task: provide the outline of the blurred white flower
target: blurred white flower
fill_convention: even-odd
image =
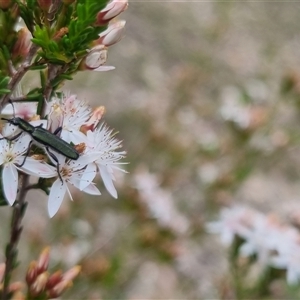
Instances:
[[[287,280],[288,284],[297,284],[300,280],[300,236],[298,231],[292,227],[284,225],[273,215],[267,216],[245,207],[234,207],[221,210],[220,220],[208,223],[206,227],[209,232],[221,234],[221,240],[228,245],[232,243],[235,235],[241,237],[244,241],[240,248],[240,254],[244,256],[248,256],[256,254],[260,263],[270,265],[276,268],[286,269],[287,273]]]
[[[182,214],[178,211],[174,204],[174,200],[170,192],[164,189],[159,186],[159,182],[156,176],[144,170],[142,170],[135,174],[134,178],[135,186],[138,190],[141,201],[147,206],[152,217],[156,218],[160,226],[172,229],[176,234],[183,234],[187,232],[190,225],[188,219]]]

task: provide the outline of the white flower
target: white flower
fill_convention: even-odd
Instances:
[[[125,164],[118,161],[125,157],[126,151],[121,151],[117,152],[116,150],[120,148],[122,142],[113,137],[114,135],[112,134],[113,130],[111,130],[103,124],[94,131],[87,131],[87,139],[88,139],[86,152],[87,154],[94,153],[98,154],[97,158],[91,163],[87,167],[84,173],[83,178],[85,179],[91,172],[95,172],[97,166],[101,177],[108,192],[115,198],[117,198],[117,192],[114,186],[113,182],[115,179],[113,172],[115,168],[116,169],[125,172],[123,169],[119,168],[119,164]],[[83,180],[81,183],[81,189],[84,189],[88,182]]]
[[[90,173],[86,175],[85,180],[82,176],[85,168],[90,162],[95,160],[96,154],[88,155],[83,155],[77,160],[66,160],[65,156],[59,154],[52,151],[58,160],[59,165],[59,173],[60,177],[58,177],[51,187],[48,202],[48,212],[50,217],[54,216],[58,210],[63,200],[65,194],[67,191],[72,201],[72,196],[68,187],[68,183],[83,191],[89,194],[96,195],[101,195],[100,191],[95,187],[92,181],[96,174],[96,171],[90,171]],[[88,182],[84,189],[80,189],[80,185],[83,179]],[[54,164],[57,164],[51,157],[50,158]]]
[[[22,164],[25,158],[23,154],[27,152],[28,148],[31,138],[29,135],[23,135],[15,142],[10,142],[5,139],[0,141],[0,165],[3,165],[2,176],[2,184],[5,196],[9,204],[12,206],[16,199],[18,184],[18,169],[20,169],[26,173],[30,175],[45,177],[54,177],[56,173],[54,169],[50,166],[42,162],[34,160],[34,159],[27,157],[23,166],[21,168],[17,167]]]
[[[62,101],[58,99],[52,103],[51,102],[52,110],[56,112],[58,105],[60,109],[61,117],[55,115],[54,119],[61,119],[59,122],[62,120],[62,129],[60,137],[67,142],[71,142],[75,144],[78,144],[86,141],[86,135],[80,131],[80,127],[87,122],[90,116],[91,112],[91,108],[87,105],[85,101],[81,101],[77,99],[75,95],[71,95]],[[53,116],[54,113],[50,115],[51,123],[58,121],[51,119],[51,115]],[[55,129],[53,125],[49,124],[49,128]]]
[[[300,279],[300,247],[299,243],[290,243],[289,246],[289,250],[288,252],[280,253],[274,257],[271,261],[272,266],[282,269],[286,269],[287,273],[287,280],[288,284],[293,285],[298,284]]]
[[[229,245],[233,242],[235,235],[239,236],[243,238],[247,235],[252,225],[251,224],[253,220],[256,216],[254,212],[249,208],[237,206],[238,207],[226,208],[221,211],[221,212],[219,221],[211,222],[207,223],[206,226],[207,231],[211,233],[219,233],[221,236],[221,240],[225,245]]]

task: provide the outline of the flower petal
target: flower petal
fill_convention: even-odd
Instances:
[[[25,163],[21,168],[21,170],[27,174],[34,176],[45,178],[51,178],[57,176],[57,171],[55,167],[49,165],[43,161],[39,161],[34,159],[30,157],[28,157],[25,162]]]
[[[93,162],[92,164],[87,165],[86,169],[85,169],[81,178],[80,185],[80,190],[82,190],[86,188],[87,186],[91,184],[97,173],[96,166]]]
[[[65,182],[62,183],[59,178],[53,184],[50,191],[48,202],[48,212],[51,219],[57,212],[63,200],[66,190],[67,187]]]
[[[2,178],[3,188],[5,196],[7,200],[11,206],[13,205],[16,199],[18,182],[18,173],[16,169],[13,164],[7,164],[3,166]]]
[[[104,184],[107,190],[113,197],[117,199],[118,198],[116,189],[115,188],[112,179],[113,179],[113,175],[108,171],[107,167],[106,167],[102,165],[98,165],[100,173],[101,176]]]
[[[91,184],[87,186],[83,191],[86,193],[93,195],[101,195],[101,193],[99,189],[93,184]]]

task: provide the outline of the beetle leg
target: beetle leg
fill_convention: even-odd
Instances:
[[[60,127],[59,127],[52,133],[55,135],[57,135],[61,133],[62,129],[61,125]]]
[[[51,151],[50,153],[49,147],[46,147],[46,150],[47,152],[50,156],[57,164],[56,166],[57,170],[58,176],[60,179],[63,185],[63,181],[60,173],[59,164],[59,162],[56,156]]]
[[[23,161],[21,164],[15,164],[16,166],[20,168],[24,165],[27,158],[29,156],[30,150],[31,145],[33,141],[30,141],[29,146],[28,144],[28,148]]]
[[[16,135],[12,137],[4,137],[0,138],[0,140],[1,140],[5,139],[9,141],[13,141],[20,137],[23,132],[22,131]]]

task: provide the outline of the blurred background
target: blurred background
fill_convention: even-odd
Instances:
[[[221,244],[218,237],[206,233],[205,223],[216,219],[221,208],[233,204],[245,204],[267,214],[274,213],[287,222],[300,223],[300,130],[300,2],[210,2],[131,1],[128,10],[120,16],[126,20],[126,34],[123,40],[109,49],[108,65],[116,66],[116,70],[108,72],[80,72],[72,82],[67,82],[63,89],[97,106],[104,105],[107,110],[104,120],[117,131],[128,154],[125,167],[129,174],[115,173],[119,198],[115,200],[107,192],[99,180],[101,197],[92,197],[77,193],[72,204],[67,198],[55,218],[49,220],[43,193],[30,194],[29,207],[24,222],[24,232],[20,248],[20,257],[24,264],[19,267],[20,274],[24,273],[28,261],[36,258],[43,247],[50,244],[52,266],[66,269],[76,264],[82,264],[82,273],[64,299],[207,299],[230,298],[230,286],[228,279],[227,250]],[[11,213],[10,208],[1,208],[0,216],[4,233]],[[0,241],[2,250],[8,237],[3,236]]]

